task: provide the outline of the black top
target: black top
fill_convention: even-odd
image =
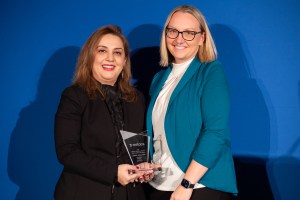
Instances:
[[[112,186],[114,183],[118,166],[118,162],[123,163],[131,164],[130,159],[122,142],[121,144],[120,161],[117,161],[116,142],[118,139],[112,117],[103,97],[100,96],[94,100],[89,99],[87,93],[81,88],[76,86],[72,86],[65,89],[62,94],[60,102],[55,118],[55,143],[58,160],[63,164],[64,168],[55,189],[55,199],[70,200],[76,199],[80,200],[107,199],[111,199],[112,193]],[[124,130],[139,133],[144,131],[145,107],[144,96],[138,91],[138,101],[129,103],[121,100],[123,123]],[[127,200],[144,199],[144,193],[141,184],[136,184],[134,188],[132,184],[129,184],[125,187],[117,184],[114,190],[114,196],[118,199]]]

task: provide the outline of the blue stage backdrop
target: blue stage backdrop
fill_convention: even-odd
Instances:
[[[231,117],[231,134],[239,191],[238,199],[300,199],[300,191],[298,187],[300,178],[300,66],[298,62],[300,49],[300,2],[296,0],[228,0],[152,1],[98,1],[93,0],[83,1],[79,0],[41,1],[36,0],[20,1],[4,1],[0,1],[0,66],[1,73],[0,86],[1,90],[0,119],[0,199],[7,200],[53,200],[53,191],[62,168],[56,158],[53,135],[54,115],[63,89],[70,84],[76,61],[80,48],[91,33],[102,25],[115,24],[120,26],[130,41],[133,78],[138,88],[146,94],[152,77],[159,68],[158,64],[159,58],[158,48],[161,30],[168,13],[176,6],[182,4],[190,4],[198,7],[206,17],[217,45],[219,57],[223,64],[230,83],[232,108]]]

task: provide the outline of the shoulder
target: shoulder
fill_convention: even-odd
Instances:
[[[86,91],[83,88],[76,85],[72,85],[70,86],[69,86],[64,89],[62,94],[65,95],[87,95]]]
[[[221,90],[223,91],[219,93],[222,93],[228,91],[229,87],[229,83],[225,72],[222,63],[219,61],[214,61],[212,62],[207,64],[204,70],[203,71],[203,86],[205,86],[205,88],[209,88],[209,90],[213,91],[217,90]]]
[[[87,92],[81,87],[76,85],[71,85],[64,89],[62,93],[62,99],[68,99],[70,101],[76,102],[76,103],[81,105],[85,105],[89,99]]]
[[[205,79],[206,78],[213,76],[218,76],[216,77],[223,76],[221,77],[225,76],[225,74],[224,70],[223,65],[219,60],[215,60],[215,61],[204,63],[202,63],[202,73],[201,73]]]
[[[205,65],[204,70],[205,72],[209,72],[217,70],[219,70],[223,71],[223,65],[219,60],[215,60],[215,61],[204,63]]]

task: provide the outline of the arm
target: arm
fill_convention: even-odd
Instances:
[[[105,159],[94,156],[86,153],[82,146],[81,136],[82,122],[82,115],[86,102],[88,101],[85,93],[72,87],[65,90],[62,95],[61,99],[55,118],[55,143],[58,160],[64,165],[65,170],[96,181],[101,182],[104,184],[111,185],[115,180],[117,173],[117,168],[116,159],[112,156]],[[86,97],[86,101],[84,102],[82,97]]]
[[[229,94],[227,81],[222,68],[218,63],[218,62],[206,69],[204,75],[203,90],[201,98],[201,113],[203,121],[202,128],[192,155],[193,160],[191,162],[185,174],[184,178],[188,180],[193,184],[197,183],[214,164],[221,154],[224,146],[228,145],[229,137],[228,133],[229,111]],[[179,186],[172,195],[172,198],[185,199],[190,199],[193,189],[187,189],[181,186]]]
[[[202,95],[201,98],[201,105],[202,125],[201,132],[197,140],[192,156],[194,160],[208,168],[212,168],[221,155],[224,148],[228,147],[230,142],[229,133],[229,120],[230,102],[228,82],[227,81],[222,67],[219,62],[215,62],[206,70],[205,75]]]
[[[188,180],[193,184],[197,183],[206,172],[207,172],[208,168],[200,164],[193,160],[192,160],[185,174],[184,178]],[[183,186],[179,185],[176,190],[172,193],[171,200],[187,200],[191,197],[193,190],[192,188],[184,188]]]

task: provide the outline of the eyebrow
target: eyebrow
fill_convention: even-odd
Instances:
[[[109,48],[106,46],[102,45],[98,45],[97,48]],[[119,47],[115,48],[113,49],[115,50],[125,50],[123,48]]]
[[[183,29],[183,31],[196,31],[196,29],[194,28],[185,28],[187,29]],[[168,26],[165,28],[169,28],[178,30],[178,29],[172,26]]]

